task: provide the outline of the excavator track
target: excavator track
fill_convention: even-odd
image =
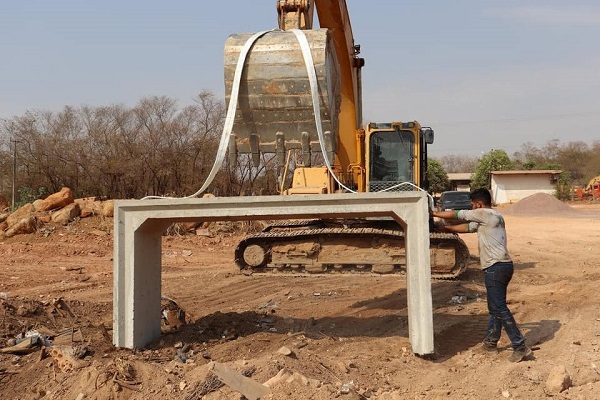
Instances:
[[[279,222],[269,226],[262,232],[248,236],[239,243],[235,251],[235,260],[240,269],[264,272],[268,271],[321,273],[338,272],[352,272],[385,274],[406,273],[406,266],[404,232],[388,222],[363,220],[360,224],[350,224],[317,220]],[[430,233],[430,254],[432,278],[439,279],[454,279],[466,270],[469,258],[468,246],[455,234],[449,233]]]

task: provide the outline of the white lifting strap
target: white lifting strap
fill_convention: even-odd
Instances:
[[[320,112],[320,101],[318,93],[317,80],[314,64],[308,41],[303,31],[298,29],[290,29],[295,35],[301,48],[308,75],[311,92],[315,122],[322,154],[329,172],[341,188],[342,188],[351,193],[357,193],[355,191],[342,184],[335,174],[331,166],[331,163],[325,149],[325,143]]]

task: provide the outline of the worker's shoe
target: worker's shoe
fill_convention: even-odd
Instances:
[[[533,351],[528,347],[524,344],[523,346],[517,349],[515,349],[509,358],[509,361],[517,363],[518,362],[523,361],[529,358],[533,355]]]
[[[483,342],[481,346],[480,347],[481,351],[487,353],[498,353],[498,349],[496,344],[493,343]]]

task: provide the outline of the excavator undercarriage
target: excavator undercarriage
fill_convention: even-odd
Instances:
[[[353,272],[385,274],[405,273],[406,259],[403,230],[392,220],[368,220],[305,220],[280,222],[270,225],[259,233],[247,236],[238,245],[235,251],[235,261],[240,268],[255,271],[301,272],[316,273],[341,272]],[[467,245],[454,233],[430,233],[430,253],[432,277],[439,279],[450,279],[458,277],[467,267],[469,256]]]

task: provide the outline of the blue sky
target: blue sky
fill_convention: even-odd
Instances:
[[[434,128],[437,138],[431,149],[431,155],[458,154],[479,155],[492,149],[505,149],[510,155],[529,140],[539,147],[553,139],[591,143],[600,139],[600,5],[598,1],[529,1],[441,0],[421,1],[347,0],[355,40],[367,62],[363,72],[364,121],[417,120]],[[228,35],[274,28],[277,23],[275,0],[231,1],[131,1],[32,0],[4,2],[0,21],[0,118],[8,118],[31,109],[60,111],[64,106],[123,104],[133,105],[144,96],[164,95],[174,98],[183,106],[191,103],[193,97],[205,88],[224,98],[223,69],[223,46]]]

